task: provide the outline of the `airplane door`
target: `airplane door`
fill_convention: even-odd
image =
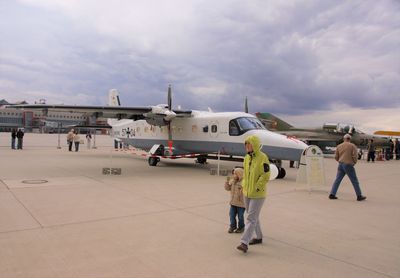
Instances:
[[[209,127],[209,133],[211,138],[215,138],[218,137],[219,129],[218,122],[210,122]]]

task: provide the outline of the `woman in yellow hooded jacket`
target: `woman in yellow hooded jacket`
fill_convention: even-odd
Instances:
[[[246,253],[248,249],[248,245],[261,244],[263,236],[260,224],[259,217],[266,195],[266,185],[270,176],[269,160],[267,155],[261,151],[261,146],[259,138],[255,136],[250,136],[245,139],[246,154],[243,165],[244,167],[244,173],[242,183],[244,199],[247,213],[248,214],[244,233],[241,238],[241,244],[237,248],[237,249]],[[254,232],[256,238],[252,238]]]

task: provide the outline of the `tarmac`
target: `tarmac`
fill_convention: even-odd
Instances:
[[[87,149],[84,144],[79,152],[68,152],[65,142],[65,135],[61,136],[61,149],[57,149],[58,135],[25,134],[23,150],[10,150],[10,133],[0,133],[0,277],[235,277],[400,277],[400,161],[358,162],[356,169],[366,201],[357,203],[354,191],[346,176],[338,192],[338,200],[328,200],[328,193],[335,176],[337,164],[332,158],[324,158],[326,185],[310,189],[304,185],[296,183],[296,169],[290,168],[285,161],[287,176],[282,180],[273,180],[268,185],[268,195],[261,214],[261,222],[264,236],[262,245],[251,246],[246,254],[236,250],[241,234],[228,234],[229,218],[229,194],[223,187],[225,176],[210,175],[210,168],[217,168],[217,160],[204,165],[195,164],[193,159],[163,160],[155,167],[150,167],[141,152],[114,152],[112,139],[107,136],[96,136],[97,149]],[[103,175],[104,167],[121,168],[121,175]],[[221,169],[231,169],[238,162],[221,162]]]

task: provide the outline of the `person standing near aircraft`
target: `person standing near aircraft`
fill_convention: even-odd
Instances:
[[[244,233],[241,238],[241,244],[236,248],[245,253],[248,251],[248,245],[261,244],[263,236],[259,219],[259,217],[266,195],[266,185],[270,176],[269,160],[267,155],[261,151],[261,147],[260,139],[254,135],[246,138],[245,143],[246,151],[247,153],[244,159],[244,174],[242,183],[244,199],[247,213],[248,214]],[[254,231],[256,236],[256,237],[252,238]]]
[[[224,185],[225,190],[230,191],[231,193],[230,209],[229,213],[230,219],[230,226],[227,233],[243,233],[245,225],[244,222],[244,218],[245,206],[243,198],[242,185],[241,186],[243,175],[243,168],[235,168],[233,171],[233,176],[228,178]],[[235,220],[237,215],[238,221]]]
[[[90,149],[91,147],[91,141],[92,137],[90,132],[87,132],[86,136],[87,144],[87,149]]]
[[[400,160],[400,144],[398,139],[396,137],[395,142],[395,148],[396,160]]]
[[[389,140],[389,146],[390,144],[389,149],[389,157],[388,161],[389,160],[393,159],[393,154],[395,145],[394,147],[394,143],[392,139]]]
[[[16,134],[17,140],[17,149],[21,149],[22,151],[23,147],[23,141],[24,133],[20,128]]]
[[[72,129],[68,132],[67,136],[67,140],[69,151],[72,151],[73,140],[74,136],[74,129]]]
[[[367,163],[368,162],[369,162],[371,159],[373,163],[375,160],[375,144],[373,143],[373,139],[370,139],[367,147],[368,151]]]
[[[73,141],[75,145],[75,152],[78,152],[79,151],[80,137],[81,136],[79,136],[77,131],[76,130],[73,137]]]
[[[353,186],[357,196],[357,201],[362,201],[366,199],[362,194],[354,166],[357,162],[357,148],[351,141],[351,134],[347,134],[343,136],[344,142],[337,146],[335,153],[335,158],[339,163],[336,178],[332,186],[331,193],[330,191],[329,199],[338,199],[336,196],[337,191],[344,176],[347,174]]]
[[[14,128],[11,133],[11,149],[15,149],[14,150],[16,149],[15,145],[16,139],[16,131]]]

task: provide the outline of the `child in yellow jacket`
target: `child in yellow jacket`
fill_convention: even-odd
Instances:
[[[230,209],[229,213],[230,217],[230,226],[227,233],[243,233],[245,225],[244,221],[244,217],[245,207],[242,189],[242,184],[241,186],[243,175],[243,168],[235,168],[233,171],[233,176],[227,178],[227,180],[225,183],[225,190],[231,191]]]

